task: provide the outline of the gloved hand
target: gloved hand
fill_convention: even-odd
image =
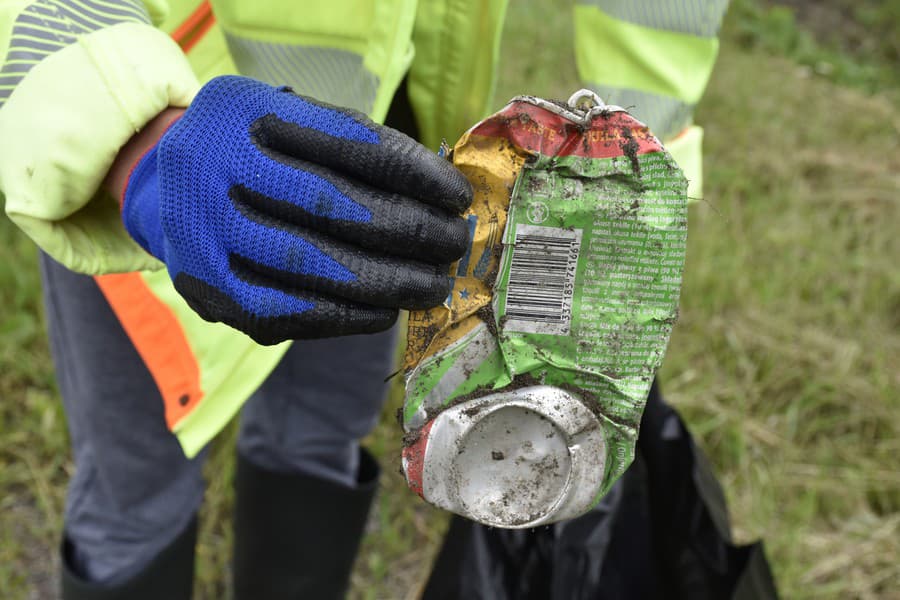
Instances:
[[[360,113],[323,104],[248,78],[229,76],[214,79],[204,86],[184,114],[135,165],[125,188],[122,212],[127,231],[146,250],[165,264],[177,290],[203,319],[230,324],[264,345],[291,339],[373,332],[388,328],[397,318],[398,308],[417,309],[438,305],[450,293],[449,263],[463,255],[468,239],[466,225],[457,215],[470,204],[472,192],[468,182],[453,166],[400,132],[374,123]]]

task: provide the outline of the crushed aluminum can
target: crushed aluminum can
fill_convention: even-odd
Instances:
[[[687,183],[681,170],[648,128],[619,107],[605,105],[592,91],[579,90],[565,104],[528,96],[514,97],[505,108],[471,128],[455,145],[449,157],[472,183],[475,200],[465,215],[472,239],[468,253],[452,267],[453,289],[442,307],[410,313],[404,366],[406,394],[401,417],[406,436],[401,462],[409,487],[430,503],[493,527],[527,528],[578,516],[596,505],[632,461],[642,410],[677,316],[686,242]]]

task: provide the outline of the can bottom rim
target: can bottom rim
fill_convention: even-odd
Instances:
[[[576,516],[589,509],[598,498],[606,467],[606,446],[603,428],[598,419],[576,395],[562,389],[540,385],[509,391],[504,391],[458,404],[447,409],[426,425],[427,434],[416,445],[415,452],[406,453],[404,468],[411,486],[415,483],[426,501],[487,525],[505,528],[527,528]]]

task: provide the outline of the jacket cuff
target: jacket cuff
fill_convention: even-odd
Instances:
[[[81,36],[77,42],[45,58],[31,69],[0,110],[0,191],[6,200],[6,211],[11,219],[51,256],[74,271],[93,274],[160,268],[161,264],[132,240],[122,224],[117,201],[98,189],[121,147],[148,122],[167,107],[187,107],[200,86],[180,48],[167,35],[147,24],[121,23]]]

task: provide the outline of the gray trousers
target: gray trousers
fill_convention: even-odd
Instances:
[[[187,526],[201,504],[204,488],[201,470],[205,451],[191,461],[185,458],[175,437],[166,429],[161,398],[151,376],[92,278],[71,272],[44,255],[41,259],[43,288],[52,354],[70,431],[76,473],[69,485],[65,513],[65,534],[74,549],[74,567],[83,576],[99,582],[116,582],[140,570]],[[242,409],[237,451],[252,462],[267,469],[306,474],[353,486],[358,466],[358,443],[376,424],[386,393],[385,377],[391,372],[395,334],[391,331],[380,334],[295,342],[276,369]]]

